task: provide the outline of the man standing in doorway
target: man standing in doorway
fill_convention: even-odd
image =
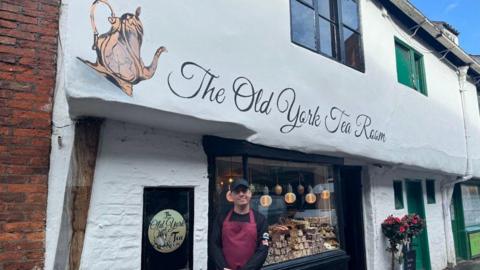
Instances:
[[[233,201],[233,208],[226,212],[218,215],[214,222],[209,243],[210,249],[210,255],[214,262],[216,269],[225,270],[225,269],[234,270],[256,270],[261,268],[268,254],[268,224],[265,217],[250,207],[250,202],[252,195],[247,181],[243,179],[237,179],[231,186],[231,194]]]

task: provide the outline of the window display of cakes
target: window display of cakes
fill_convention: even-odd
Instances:
[[[232,207],[229,199],[230,185],[233,178],[244,175],[249,184],[250,191],[252,192],[251,205],[252,209],[265,217],[269,225],[269,253],[264,265],[270,265],[309,256],[336,249],[340,246],[337,237],[337,215],[334,168],[330,165],[302,162],[297,162],[249,157],[233,156],[235,157],[216,157],[216,177],[215,189],[217,196],[215,207],[218,212],[224,211]]]
[[[280,221],[281,224],[274,224],[269,227],[269,233],[271,237],[269,245],[269,251],[267,259],[264,265],[268,265],[320,253],[326,251],[339,248],[339,244],[336,235],[334,227],[328,223],[323,223],[324,219],[320,217],[310,217],[303,220],[297,219],[285,219]]]

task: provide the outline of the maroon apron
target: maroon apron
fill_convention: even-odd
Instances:
[[[245,265],[255,252],[257,244],[257,228],[252,209],[250,209],[249,216],[250,222],[242,222],[230,221],[233,210],[230,211],[223,223],[222,230],[222,238],[223,254],[229,269],[237,270],[241,268]]]

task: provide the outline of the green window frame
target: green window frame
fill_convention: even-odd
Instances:
[[[394,195],[395,209],[404,209],[403,189],[403,186],[402,181],[398,180],[394,180],[393,183]]]
[[[436,203],[435,192],[435,180],[431,179],[427,179],[426,182],[426,187],[427,203],[430,204],[434,204]]]
[[[423,55],[418,52],[404,42],[397,38],[395,38],[395,52],[396,56],[397,78],[398,82],[415,90],[428,97],[427,91],[425,71],[424,64]]]

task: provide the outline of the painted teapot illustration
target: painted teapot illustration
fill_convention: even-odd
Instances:
[[[136,9],[135,14],[125,13],[120,17],[116,17],[111,6],[107,0],[95,0],[92,5],[90,11],[91,24],[93,29],[94,39],[92,49],[96,51],[98,60],[94,63],[78,58],[83,62],[94,69],[123,90],[127,95],[132,96],[133,90],[133,85],[145,80],[152,78],[155,73],[160,55],[168,50],[162,46],[156,50],[152,62],[148,67],[144,65],[140,52],[143,38],[143,26],[139,18],[141,11],[140,6]],[[95,21],[95,9],[99,3],[103,3],[110,9],[111,15],[108,20],[111,25],[111,29],[106,33],[99,35],[97,29]]]

